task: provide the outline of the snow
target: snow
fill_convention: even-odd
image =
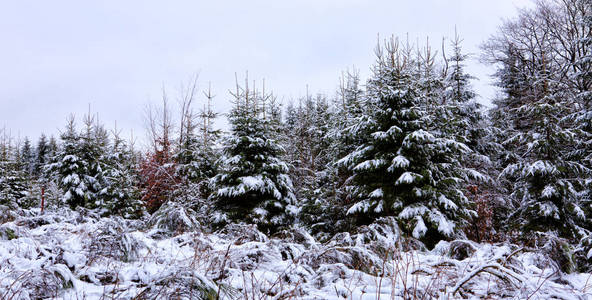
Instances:
[[[424,236],[427,231],[427,228],[421,216],[417,216],[415,217],[416,223],[413,230],[412,235],[414,238],[418,239]]]
[[[183,232],[163,238],[147,223],[116,218],[95,218],[65,209],[57,213],[50,212],[40,218],[53,222],[38,226],[24,217],[0,225],[15,231],[18,237],[10,240],[0,238],[0,298],[17,299],[102,299],[106,296],[118,299],[132,299],[140,295],[147,298],[199,299],[220,292],[221,299],[281,299],[407,299],[418,293],[427,298],[454,299],[463,297],[474,298],[546,299],[554,297],[565,299],[588,299],[592,297],[590,278],[592,274],[576,273],[567,275],[556,271],[556,266],[540,252],[531,252],[510,244],[480,244],[468,241],[441,242],[431,251],[419,248],[404,249],[398,223],[390,219],[379,219],[375,224],[360,227],[356,234],[341,233],[324,243],[318,242],[303,229],[297,227],[282,234],[283,238],[268,238],[251,225],[234,224],[217,233],[206,233],[198,230]],[[425,234],[425,221],[417,214],[413,236]],[[454,246],[465,244],[471,249],[467,257],[454,257]]]
[[[358,212],[367,212],[371,205],[368,201],[359,201],[350,207],[347,212],[348,215],[357,213]]]
[[[443,234],[447,236],[451,236],[453,234],[455,226],[453,222],[450,221],[438,211],[433,210],[430,214],[430,217],[435,224],[438,224],[438,231]]]
[[[383,166],[386,162],[385,160],[381,159],[374,159],[370,160],[367,160],[360,163],[354,167],[354,170],[359,171],[361,171],[376,168]]]
[[[411,172],[405,172],[396,180],[395,185],[408,184],[412,183],[417,179],[423,178],[422,177],[422,176],[418,174]]]
[[[413,142],[433,142],[435,141],[435,137],[430,133],[424,130],[420,129],[420,130],[413,131],[413,132],[406,136],[403,142],[404,145],[408,145]]]
[[[383,190],[381,188],[377,188],[379,189],[376,189],[369,194],[369,197],[372,198],[382,198],[383,196]]]
[[[392,161],[392,166],[396,168],[405,168],[409,166],[410,162],[408,159],[401,155],[397,155]]]
[[[541,197],[544,198],[551,198],[556,195],[557,195],[557,192],[555,188],[551,185],[546,185],[541,194]]]
[[[541,161],[539,160],[526,167],[524,171],[526,176],[545,175],[549,175],[554,174],[558,172],[557,168],[551,162],[545,161]]]
[[[539,209],[540,212],[542,216],[549,217],[551,216],[556,219],[559,219],[559,212],[557,206],[553,203],[549,201],[544,201],[546,202],[542,202],[538,203]]]
[[[438,198],[438,202],[443,205],[445,209],[457,210],[458,208],[458,207],[454,202],[449,199],[444,195],[440,195]]]

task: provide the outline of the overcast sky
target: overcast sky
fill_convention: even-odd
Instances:
[[[442,37],[453,37],[455,26],[464,40],[464,51],[478,55],[478,45],[495,31],[502,19],[515,16],[518,8],[530,5],[529,0],[426,0],[418,1],[398,0],[370,1],[354,0],[233,1],[60,1],[0,1],[0,125],[12,130],[12,136],[28,136],[36,139],[40,133],[55,134],[61,129],[70,113],[75,113],[78,119],[87,111],[89,103],[93,112],[110,128],[116,119],[119,127],[143,136],[142,108],[149,102],[158,102],[163,84],[173,97],[180,84],[199,71],[199,83],[204,89],[211,80],[216,98],[216,111],[228,111],[228,89],[233,87],[235,71],[242,75],[248,69],[250,79],[266,79],[266,85],[286,101],[304,95],[308,83],[311,93],[321,92],[333,95],[341,71],[353,65],[359,68],[364,79],[369,75],[369,68],[374,60],[373,52],[378,34],[384,37],[393,34],[423,40],[428,36],[439,43]],[[493,94],[489,77],[492,69],[473,60],[469,64],[469,71],[480,79],[473,84],[485,104]]]

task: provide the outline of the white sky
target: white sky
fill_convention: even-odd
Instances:
[[[103,123],[110,128],[116,119],[119,127],[143,136],[143,109],[147,102],[158,102],[163,84],[173,96],[182,82],[199,72],[199,83],[204,89],[210,80],[217,95],[215,109],[224,113],[230,107],[227,90],[234,86],[234,72],[241,76],[248,69],[250,79],[266,79],[266,85],[283,99],[293,99],[305,94],[307,83],[311,93],[322,92],[333,96],[341,71],[353,65],[359,68],[364,78],[368,76],[377,36],[385,37],[392,34],[404,37],[408,33],[411,40],[424,41],[427,36],[438,45],[442,37],[453,37],[455,25],[464,40],[464,51],[478,55],[478,45],[495,32],[502,19],[515,16],[518,8],[530,5],[529,0],[433,0],[411,1],[405,0],[363,1],[359,0],[191,1],[61,1],[6,0],[0,3],[0,126],[11,130],[13,135],[28,136],[35,140],[41,132],[51,135],[63,127],[69,113],[75,113],[79,120],[91,104],[92,111],[99,114]],[[489,86],[491,67],[480,65],[476,59],[470,62],[469,71],[480,79],[473,84],[485,104],[493,94],[493,88]]]

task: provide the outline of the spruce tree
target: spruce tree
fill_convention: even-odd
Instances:
[[[437,126],[444,129],[445,134],[453,136],[455,140],[463,143],[473,151],[463,153],[460,164],[469,171],[475,170],[480,173],[474,173],[474,178],[466,182],[466,191],[474,203],[477,216],[471,220],[472,227],[465,229],[479,242],[484,238],[491,238],[501,222],[505,222],[506,213],[508,208],[506,198],[493,196],[499,194],[495,181],[491,179],[491,175],[497,176],[494,166],[491,162],[490,156],[501,151],[502,147],[493,140],[494,130],[491,130],[491,125],[483,112],[483,106],[476,101],[477,95],[472,87],[471,80],[476,79],[465,71],[465,65],[469,55],[463,53],[461,37],[455,32],[455,38],[451,41],[452,51],[447,59],[445,56],[445,66],[443,74],[443,92],[441,98],[441,109],[447,111],[445,121]],[[491,215],[493,210],[496,215]]]
[[[329,127],[326,134],[323,138],[328,145],[326,151],[326,164],[321,172],[324,176],[319,179],[324,180],[320,195],[315,200],[310,207],[304,207],[303,212],[309,212],[309,225],[314,233],[321,237],[327,237],[334,233],[350,230],[354,224],[346,214],[350,199],[346,187],[346,180],[352,175],[348,168],[337,163],[339,159],[354,151],[357,145],[362,143],[362,135],[355,134],[363,116],[366,101],[365,93],[360,84],[359,72],[355,70],[342,73],[338,93],[334,99],[328,122]]]
[[[108,133],[95,117],[91,115],[90,112],[84,117],[84,128],[80,135],[79,150],[79,156],[86,166],[82,175],[87,189],[85,195],[85,207],[92,208],[100,208],[104,207],[104,203],[99,194],[101,190],[105,187],[105,181],[103,177],[103,171],[106,167],[105,156],[109,141]]]
[[[74,116],[71,116],[68,121],[64,132],[60,136],[62,142],[53,160],[54,162],[48,165],[48,171],[52,173],[63,193],[62,202],[67,204],[73,209],[79,206],[89,208],[103,207],[102,199],[98,196],[104,185],[104,181],[102,177],[102,163],[101,159],[104,155],[104,152],[109,142],[107,133],[102,126],[89,114],[84,119],[85,128],[81,133],[77,132],[75,124]]]
[[[137,166],[133,158],[134,154],[121,137],[116,127],[113,131],[113,141],[112,145],[105,153],[101,160],[104,164],[102,170],[102,177],[104,181],[104,186],[99,195],[103,202],[102,206],[103,210],[106,215],[115,214],[120,215],[126,218],[136,218],[142,216],[145,207],[140,199],[140,194],[138,188],[138,173]]]
[[[203,200],[208,198],[211,192],[209,188],[209,179],[216,175],[217,167],[216,161],[218,155],[215,148],[219,137],[220,131],[213,128],[213,124],[218,115],[212,109],[212,101],[214,97],[210,88],[204,94],[207,100],[202,109],[196,115],[191,108],[191,102],[186,104],[182,118],[184,122],[178,148],[174,158],[177,164],[176,176],[180,178],[183,192],[181,197],[186,198],[186,202],[191,202],[190,206],[198,206],[203,205]]]
[[[356,133],[367,141],[358,146],[355,151],[340,160],[353,174],[348,180],[351,184],[350,189],[355,202],[348,211],[349,214],[355,214],[359,222],[368,223],[381,216],[396,216],[403,228],[416,238],[422,238],[430,247],[439,240],[452,237],[457,233],[457,229],[466,224],[466,218],[472,213],[469,202],[459,185],[468,177],[459,163],[460,154],[469,150],[464,144],[456,142],[452,137],[441,136],[436,132],[430,132],[431,116],[427,113],[429,109],[421,98],[418,79],[414,74],[413,60],[408,51],[400,51],[398,42],[392,39],[383,48],[377,47],[377,62],[373,68],[373,75],[367,84],[370,112],[362,118]]]
[[[556,232],[559,236],[573,239],[580,235],[580,224],[586,217],[578,195],[583,185],[582,175],[589,174],[589,170],[580,161],[579,157],[570,154],[570,150],[579,143],[576,133],[565,119],[570,105],[554,94],[548,94],[536,102],[524,105],[519,108],[520,112],[532,121],[532,127],[528,130],[520,132],[506,140],[505,144],[511,144],[521,156],[518,162],[508,165],[501,174],[514,183],[512,195],[517,204],[517,209],[512,216],[512,221],[524,232],[542,231],[547,232]]]
[[[5,134],[1,137],[0,144],[0,205],[5,205],[11,207],[15,207],[20,206],[21,202],[27,195],[28,186],[25,173],[22,169],[18,161],[19,151],[18,147],[12,145],[10,137]]]
[[[61,133],[60,138],[62,142],[57,154],[56,155],[56,162],[51,164],[49,167],[55,175],[59,186],[64,193],[61,199],[62,203],[68,204],[72,208],[79,206],[84,206],[86,203],[86,195],[88,188],[84,179],[84,175],[88,167],[88,163],[82,160],[80,148],[80,137],[76,129],[74,117],[72,115],[68,121],[64,132]]]
[[[284,226],[289,225],[295,213],[294,208],[295,197],[293,192],[292,183],[288,175],[288,165],[280,159],[283,149],[277,144],[279,122],[269,114],[266,104],[272,96],[268,94],[254,92],[246,86],[243,90],[237,86],[237,92],[233,94],[235,98],[234,107],[228,116],[231,127],[231,133],[223,139],[223,155],[220,161],[220,171],[211,181],[214,191],[212,195],[217,210],[216,221],[221,223],[236,221],[243,221],[257,225],[262,231],[273,232]]]
[[[41,134],[41,135],[37,143],[35,159],[33,169],[33,174],[38,178],[42,173],[44,165],[49,162],[49,148],[47,139],[45,134]]]
[[[29,176],[33,175],[34,165],[34,155],[32,147],[30,142],[28,138],[26,136],[20,152],[21,166],[22,164],[22,171]]]

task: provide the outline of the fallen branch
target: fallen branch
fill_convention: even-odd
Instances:
[[[503,280],[516,286],[519,285],[513,280],[516,280],[520,282],[524,282],[525,280],[522,276],[518,274],[513,271],[508,269],[501,265],[496,263],[483,265],[477,268],[460,280],[453,289],[452,294],[453,296],[461,289],[463,285],[470,281],[473,277],[477,276],[479,273],[484,272],[491,274]]]

